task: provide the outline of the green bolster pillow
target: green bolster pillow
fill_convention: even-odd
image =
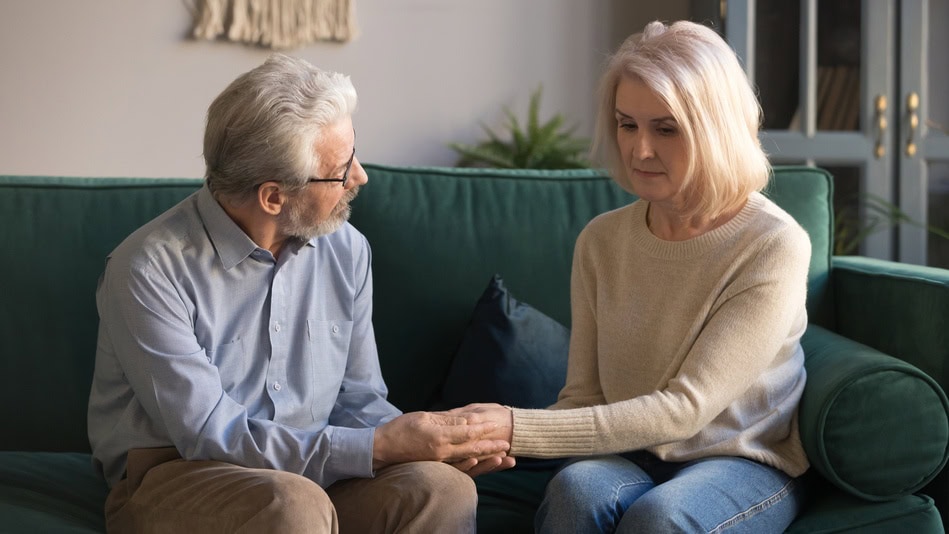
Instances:
[[[949,401],[940,386],[930,377],[914,366],[812,324],[802,338],[808,379],[799,409],[801,439],[811,465],[830,482],[854,496],[873,501],[886,501],[914,493],[936,477],[949,458]]]

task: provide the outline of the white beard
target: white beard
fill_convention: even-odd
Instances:
[[[305,241],[321,236],[330,234],[336,231],[349,219],[351,212],[350,202],[358,195],[358,187],[347,192],[333,210],[329,217],[322,221],[312,222],[315,217],[314,212],[301,202],[290,202],[285,205],[284,210],[280,215],[281,232],[287,235]]]

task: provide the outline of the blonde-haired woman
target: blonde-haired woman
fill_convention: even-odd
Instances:
[[[572,458],[551,480],[535,522],[540,532],[781,532],[792,522],[801,505],[802,489],[796,478],[809,467],[798,433],[797,408],[805,382],[804,357],[799,341],[808,321],[804,305],[811,242],[803,229],[790,216],[761,194],[771,170],[757,138],[761,115],[758,101],[733,51],[713,29],[682,21],[668,25],[656,21],[626,41],[610,60],[601,87],[596,143],[617,182],[640,200],[592,220],[577,239],[571,283],[572,325],[567,381],[556,404],[543,411],[480,404],[460,409],[471,421],[496,420],[504,425],[500,435],[511,441],[511,456]]]

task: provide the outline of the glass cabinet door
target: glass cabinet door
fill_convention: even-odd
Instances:
[[[743,59],[746,69],[758,89],[764,113],[764,128],[761,134],[762,143],[773,164],[803,163],[835,170],[835,206],[838,213],[854,213],[847,231],[859,233],[872,225],[874,205],[866,202],[896,203],[892,153],[894,112],[891,100],[894,61],[886,60],[895,54],[894,27],[896,0],[800,0],[729,0],[726,13],[726,37]],[[893,260],[895,254],[895,232],[888,228],[861,237],[857,253]]]
[[[754,72],[764,114],[764,130],[803,130],[802,89],[807,92],[809,85],[802,86],[801,65],[802,50],[801,33],[808,30],[800,4],[784,0],[756,0],[754,28]],[[861,86],[861,0],[839,0],[816,3],[816,76],[815,87],[816,111],[815,126],[818,131],[859,131],[861,125],[860,108]]]
[[[901,23],[899,97],[900,136],[897,141],[900,160],[897,170],[900,206],[916,224],[902,224],[898,235],[899,257],[901,261],[949,268],[949,137],[946,130],[949,125],[949,104],[946,93],[949,83],[949,57],[945,52],[949,47],[949,37],[944,26],[949,17],[949,3],[945,0],[904,0],[901,4]]]
[[[758,89],[765,117],[761,140],[773,163],[802,163],[828,168],[836,175],[835,207],[849,221],[837,231],[862,236],[856,254],[949,268],[949,97],[949,33],[943,28],[949,17],[949,0],[726,0],[725,36],[744,62],[746,70]],[[876,231],[865,237],[861,233],[875,227]],[[901,224],[893,213],[906,218]]]

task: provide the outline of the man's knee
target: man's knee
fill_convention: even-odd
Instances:
[[[250,520],[246,526],[251,527],[258,525],[265,526],[273,532],[336,532],[338,527],[335,509],[326,492],[316,483],[302,476],[282,471],[271,471],[263,477],[262,483],[251,489],[260,504],[259,511]]]
[[[464,533],[475,532],[475,527],[478,499],[476,486],[470,476],[447,464],[439,462],[416,462],[405,465],[412,480],[412,495],[401,495],[399,504],[414,515],[413,526],[406,530],[422,532],[429,531]]]
[[[447,464],[439,462],[414,462],[406,465],[410,467],[415,485],[419,492],[424,494],[427,500],[444,502],[448,505],[455,507],[467,508],[474,511],[477,505],[477,489],[471,477],[455,468]]]
[[[341,532],[442,532],[463,533],[474,532],[477,503],[477,492],[473,481],[469,476],[446,464],[435,462],[413,462],[391,466],[379,471],[373,479],[354,479],[337,482],[328,491],[335,504],[339,519]]]
[[[315,483],[301,476],[286,472],[264,469],[250,469],[220,462],[178,460],[159,465],[149,470],[139,486],[129,491],[126,479],[119,483],[110,494],[106,509],[106,517],[110,532],[196,532],[219,531],[260,532],[336,532],[338,522],[335,510],[325,491]]]
[[[476,514],[478,500],[476,487],[470,476],[445,463],[430,461],[421,461],[408,463],[393,467],[394,472],[389,474],[392,484],[401,490],[398,496],[389,502],[410,515],[446,520],[448,524],[455,524],[473,522]]]

